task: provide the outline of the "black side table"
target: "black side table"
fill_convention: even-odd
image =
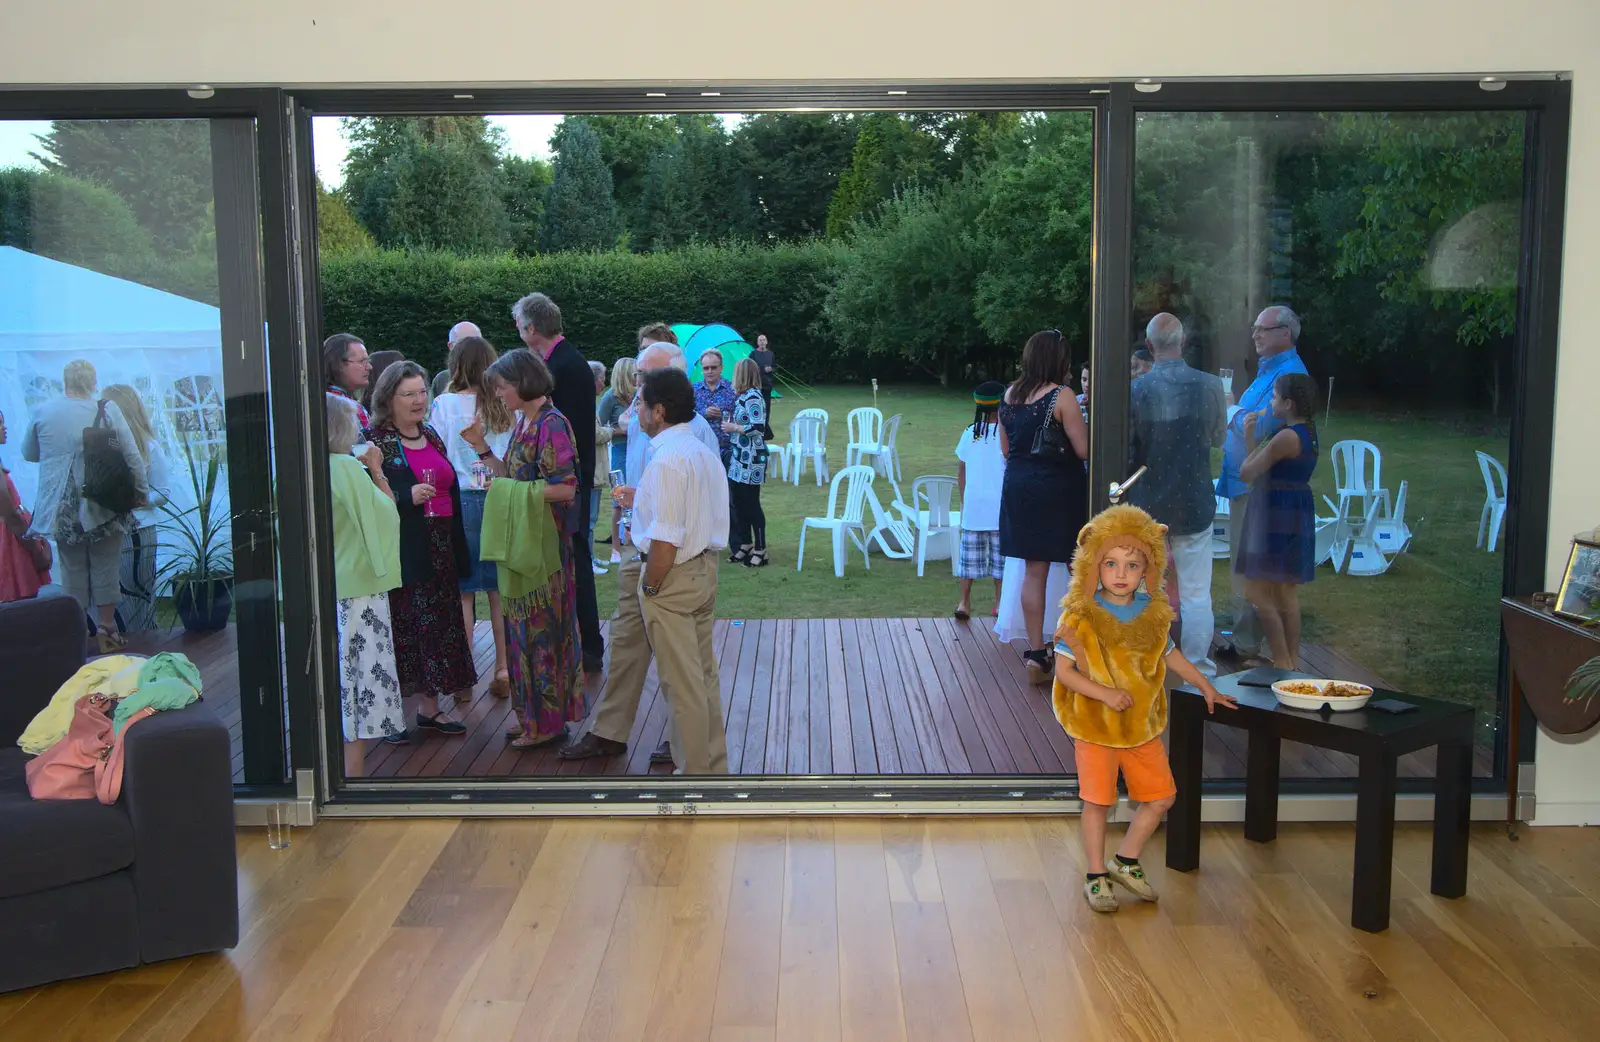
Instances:
[[[1294,710],[1280,706],[1269,688],[1240,685],[1240,674],[1216,680],[1217,691],[1238,699],[1238,709],[1219,708],[1208,716],[1203,697],[1192,688],[1180,687],[1170,697],[1170,758],[1177,785],[1176,803],[1168,814],[1166,866],[1186,873],[1199,867],[1203,727],[1206,722],[1243,728],[1248,734],[1244,835],[1251,841],[1270,842],[1276,837],[1279,788],[1280,743],[1285,739],[1356,755],[1359,760],[1357,822],[1351,918],[1352,926],[1371,932],[1385,931],[1389,921],[1398,757],[1437,744],[1431,893],[1460,898],[1466,890],[1474,713],[1470,706],[1379,691],[1373,699],[1392,698],[1418,707],[1399,715],[1368,708],[1344,712]]]

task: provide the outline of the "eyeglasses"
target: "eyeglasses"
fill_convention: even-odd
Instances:
[[[1278,324],[1267,326],[1257,324],[1252,326],[1252,335],[1288,328],[1283,324]]]
[[[359,359],[350,359],[348,358],[344,361],[349,365],[371,367],[371,363],[370,358],[363,357]]]
[[[396,392],[395,397],[406,400],[415,400],[427,397],[427,389],[407,392]]]

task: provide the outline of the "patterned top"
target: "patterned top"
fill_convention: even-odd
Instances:
[[[531,421],[524,415],[519,415],[504,460],[508,477],[521,481],[545,480],[549,484],[579,486],[578,459],[572,428],[566,417],[548,401]],[[568,536],[576,533],[579,512],[572,508],[575,503],[551,503],[552,514],[559,531]],[[570,540],[562,540],[563,564],[571,552]]]
[[[731,453],[727,472],[730,480],[743,484],[759,485],[763,483],[768,456],[764,435],[764,426],[766,422],[766,403],[759,388],[750,388],[738,397],[732,410],[731,421],[748,427],[746,431],[731,436]]]
[[[715,390],[708,390],[704,381],[694,384],[696,412],[704,416],[709,408],[716,405],[721,411],[721,417],[713,422],[707,417],[717,438],[720,452],[726,454],[730,445],[730,435],[721,428],[721,423],[731,419],[737,396],[730,381],[724,379],[719,382]]]
[[[356,404],[358,423],[363,430],[369,427],[371,422],[367,412],[360,402],[338,385],[329,385],[327,393],[342,397]]]

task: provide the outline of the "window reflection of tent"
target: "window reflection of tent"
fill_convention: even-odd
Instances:
[[[181,470],[183,439],[219,448],[225,445],[220,310],[214,306],[9,247],[0,247],[0,407],[12,432],[4,457],[25,504],[33,504],[38,468],[21,460],[21,447],[30,415],[41,403],[62,395],[62,371],[67,362],[80,358],[94,363],[101,388],[120,382],[137,388],[173,466],[174,505],[191,508],[193,495]]]

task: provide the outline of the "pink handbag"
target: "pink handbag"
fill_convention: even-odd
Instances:
[[[106,804],[114,804],[120,796],[124,760],[122,743],[117,741],[110,714],[115,701],[103,695],[91,694],[78,698],[67,734],[54,745],[25,764],[25,775],[31,796],[36,799],[97,799]],[[123,735],[137,721],[153,714],[154,710],[147,708],[137,713],[124,728]]]

